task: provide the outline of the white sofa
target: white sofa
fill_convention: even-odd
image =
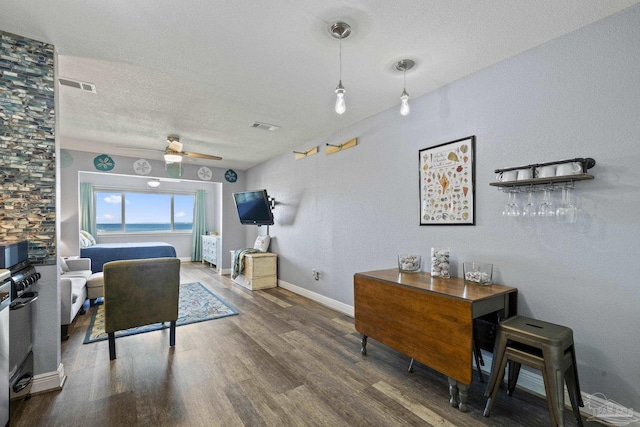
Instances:
[[[99,281],[100,285],[102,284],[102,273],[92,274],[91,267],[91,260],[87,258],[70,258],[66,259],[61,259],[60,294],[61,302],[61,328],[62,340],[69,339],[68,328],[78,313],[84,314],[83,305],[88,296],[87,282],[95,283]]]

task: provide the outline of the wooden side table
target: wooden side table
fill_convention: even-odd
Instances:
[[[396,268],[354,274],[355,329],[362,334],[362,353],[366,355],[367,338],[372,338],[448,376],[450,387],[450,404],[466,412],[467,391],[473,377],[473,349],[472,345],[473,331],[473,319],[494,312],[499,312],[502,319],[515,314],[517,306],[517,289],[508,286],[466,284],[462,278],[432,278],[428,273],[401,273]]]

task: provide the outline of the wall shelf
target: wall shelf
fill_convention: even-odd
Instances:
[[[530,170],[530,175],[534,176],[534,178],[504,181],[498,181],[489,183],[490,186],[505,188],[526,187],[543,187],[550,187],[552,190],[557,184],[568,183],[572,185],[576,181],[593,180],[594,176],[587,173],[587,170],[595,166],[596,162],[593,158],[575,158],[543,163],[539,163],[506,168],[496,169],[494,173],[499,174],[511,171]],[[568,163],[579,163],[581,167],[582,173],[567,175],[555,176],[536,178],[538,169],[553,165],[567,164]]]
[[[551,185],[570,182],[588,180],[593,180],[595,176],[588,174],[576,174],[574,175],[558,176],[543,178],[536,178],[523,180],[496,182],[489,183],[490,186],[501,187],[519,187],[537,185],[535,186],[544,185]]]

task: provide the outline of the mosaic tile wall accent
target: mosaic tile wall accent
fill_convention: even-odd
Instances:
[[[36,264],[56,264],[55,193],[55,144],[54,137],[55,121],[54,98],[54,46],[0,31],[0,231],[0,241],[6,243],[24,240],[29,240],[29,258]]]

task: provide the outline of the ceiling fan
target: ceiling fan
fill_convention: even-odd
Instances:
[[[164,156],[165,162],[170,163],[181,162],[183,157],[197,158],[201,159],[214,160],[222,160],[222,157],[211,155],[199,153],[191,152],[187,152],[183,151],[183,145],[180,141],[178,136],[170,135],[167,139],[168,144],[164,152]]]
[[[179,137],[174,135],[167,136],[167,147],[163,150],[150,149],[125,146],[116,146],[119,148],[130,150],[155,151],[160,151],[164,153],[164,159],[167,164],[182,162],[183,157],[194,158],[209,160],[222,160],[222,157],[200,153],[190,152],[183,151],[183,145],[180,141]]]

